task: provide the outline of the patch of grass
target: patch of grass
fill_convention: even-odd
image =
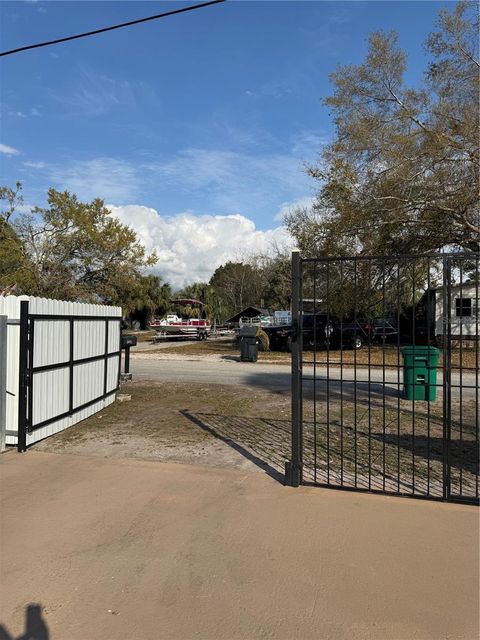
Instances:
[[[150,350],[149,353],[153,352],[174,354],[191,355],[232,355],[239,352],[232,339],[218,340],[210,340],[205,340],[187,344],[178,344]]]
[[[356,351],[351,349],[339,350],[304,350],[304,364],[316,362],[317,365],[341,366],[345,365],[363,367],[371,365],[394,368],[398,366],[403,367],[403,357],[395,345],[385,345],[385,347],[375,345],[370,347],[366,346]],[[221,340],[208,340],[191,344],[183,344],[150,351],[148,352],[169,353],[194,356],[211,355],[216,355],[220,357],[232,357],[239,356],[239,349],[233,339],[223,339]],[[452,369],[457,369],[461,366],[463,370],[470,369],[475,372],[477,365],[477,359],[475,351],[471,349],[452,350]],[[258,357],[259,362],[272,362],[280,364],[289,364],[291,360],[291,354],[285,352],[271,351],[266,352],[260,351]],[[443,355],[441,351],[438,366],[443,366]]]
[[[240,351],[234,340],[230,338],[219,340],[209,340],[187,344],[180,344],[149,350],[148,353],[169,354],[175,354],[198,357],[215,355],[221,357],[232,358],[240,356]],[[274,362],[288,364],[291,360],[290,354],[279,352],[267,352],[259,351],[257,359],[261,362]]]
[[[220,441],[276,471],[280,478],[286,461],[291,455],[290,393],[239,386],[178,382],[141,382],[127,383],[124,388],[133,398],[128,402],[116,402],[84,421],[35,445],[39,450],[75,453],[105,457],[116,456],[218,465],[233,463],[218,448]],[[419,401],[415,403],[393,396],[370,395],[360,390],[354,395],[346,391],[332,390],[328,398],[320,388],[314,396],[306,392],[303,403],[305,479],[315,482],[396,491],[441,494],[443,486],[443,405],[441,398],[429,404]],[[452,404],[452,415],[450,453],[452,491],[470,493],[475,489],[476,442],[475,435],[476,400],[453,400]]]

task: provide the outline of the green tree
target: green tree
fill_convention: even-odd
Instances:
[[[242,309],[250,305],[258,305],[261,303],[264,284],[263,277],[263,273],[250,264],[239,262],[229,262],[217,268],[211,278],[209,283],[223,302],[229,316],[233,315]]]
[[[155,315],[164,315],[169,309],[172,296],[171,286],[167,283],[163,283],[160,276],[152,274],[140,275],[136,278],[135,286],[131,287],[120,294],[122,301],[122,307],[125,314],[133,313],[135,316],[139,316],[144,323],[148,323]]]
[[[0,187],[0,201],[2,201],[2,207],[0,211],[0,288],[12,285],[17,285],[17,290],[21,291],[29,288],[33,281],[33,266],[26,253],[24,244],[13,228],[11,221],[19,206],[23,205],[23,198],[21,192],[22,187],[21,183],[17,182],[14,189],[7,187]]]
[[[132,292],[142,287],[143,268],[156,263],[156,254],[147,254],[143,245],[139,242],[135,232],[115,218],[99,198],[87,203],[80,202],[75,195],[50,189],[48,193],[48,208],[34,208],[31,213],[15,217],[11,225],[20,241],[32,266],[32,281],[25,293],[53,298],[122,305],[128,308],[133,298]]]
[[[405,85],[406,55],[399,47],[397,33],[376,32],[371,35],[368,56],[363,64],[341,67],[330,76],[335,90],[325,103],[331,107],[336,127],[335,140],[326,148],[321,164],[309,168],[309,174],[322,183],[313,209],[296,211],[286,216],[286,225],[304,253],[311,255],[384,254],[428,252],[448,246],[476,252],[480,250],[479,168],[479,93],[478,14],[474,3],[459,2],[450,14],[446,9],[439,13],[439,29],[429,37],[426,47],[432,58],[421,88],[414,89]]]
[[[291,304],[291,257],[289,253],[285,251],[277,250],[274,255],[253,256],[251,260],[251,264],[259,273],[258,278],[262,285],[261,297],[264,301],[264,306],[272,311],[289,309]]]
[[[182,313],[188,317],[197,317],[201,316],[209,318],[211,322],[222,323],[227,319],[229,310],[228,306],[212,285],[205,282],[194,283],[185,287],[176,293],[176,298],[190,298],[198,300],[204,303],[201,308],[189,306],[182,309]]]

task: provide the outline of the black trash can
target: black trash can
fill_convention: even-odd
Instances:
[[[258,357],[258,351],[257,328],[256,326],[250,326],[246,325],[240,328],[240,357],[241,361],[256,362]]]

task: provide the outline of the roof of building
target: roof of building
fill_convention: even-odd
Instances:
[[[239,323],[240,318],[246,317],[252,318],[260,316],[269,316],[270,314],[269,310],[262,308],[254,306],[249,306],[239,312],[230,318],[225,323],[229,324]]]
[[[453,283],[449,286],[453,289],[462,289],[469,290],[474,287],[474,289],[478,286],[476,282],[472,281],[467,281],[460,284],[461,283]],[[438,286],[440,287],[435,287],[430,290],[434,291],[439,291],[443,290],[444,286]]]

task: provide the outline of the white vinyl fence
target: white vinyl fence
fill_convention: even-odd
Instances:
[[[24,296],[0,297],[0,316],[7,316],[7,339],[0,344],[0,350],[6,351],[6,403],[5,420],[6,442],[23,450],[31,444],[60,431],[88,417],[114,401],[120,375],[120,346],[121,308],[117,307],[69,302]]]

